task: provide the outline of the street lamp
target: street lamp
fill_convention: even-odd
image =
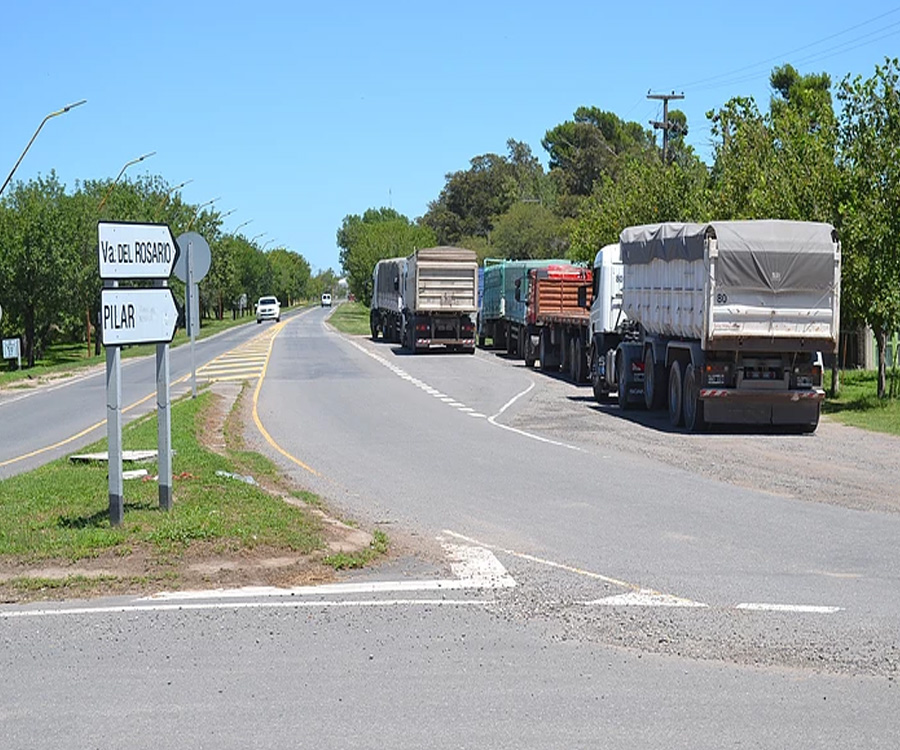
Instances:
[[[263,232],[258,234],[251,238],[248,242],[253,245],[254,240],[255,240],[266,235],[267,233],[268,232]]]
[[[49,114],[43,119],[10,172],[0,189],[0,196],[9,183],[18,167],[29,149],[44,125],[48,120],[59,115],[63,114],[76,107],[86,103],[86,100],[81,100]]]
[[[202,209],[206,207],[211,205],[220,199],[220,197],[218,197],[199,205],[196,210],[194,215],[189,223],[186,231],[190,231],[191,228],[194,222],[198,217]]]
[[[218,217],[220,221],[221,221],[228,216],[234,213],[235,213],[236,209],[231,209]]]
[[[238,230],[252,222],[252,218],[240,224],[233,230],[232,234],[237,237],[237,234]]]
[[[147,158],[148,158],[156,154],[155,150],[154,152],[150,152],[128,162],[123,166],[114,181],[110,184],[109,188],[98,206],[98,212],[101,211],[113,189],[128,167],[140,162]]]
[[[168,197],[173,192],[182,188],[193,181],[193,179],[189,179],[167,190],[165,194],[159,204],[158,209],[162,208]]]
[[[264,251],[267,246],[271,243],[277,241],[273,238],[266,241],[260,249]]]

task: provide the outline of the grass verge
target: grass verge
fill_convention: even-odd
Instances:
[[[0,481],[0,601],[150,591],[216,585],[292,585],[327,579],[331,570],[363,565],[388,548],[383,536],[358,553],[344,553],[346,560],[327,555],[329,536],[336,533],[332,524],[323,524],[319,497],[289,487],[275,465],[265,457],[244,449],[240,436],[240,397],[228,417],[215,426],[216,394],[204,390],[197,399],[185,399],[172,406],[172,431],[174,487],[173,509],[167,513],[159,508],[156,481],[127,480],[124,489],[124,522],[116,528],[109,523],[107,463],[77,464],[61,459],[28,473]],[[122,433],[124,449],[156,448],[156,415],[129,424]],[[205,447],[199,437],[217,426],[225,431],[224,455]],[[104,441],[86,450],[105,450]],[[146,466],[151,475],[157,470],[153,463]],[[252,475],[254,485],[240,480]]]
[[[838,399],[826,399],[823,412],[835,420],[845,424],[868,430],[896,435],[900,435],[900,398],[877,399],[877,373],[873,371],[843,371],[841,375],[841,393]],[[890,373],[887,380],[890,389]]]
[[[329,322],[340,331],[352,335],[370,335],[369,308],[359,302],[345,302],[338,306],[329,318]]]

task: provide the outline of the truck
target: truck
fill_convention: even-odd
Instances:
[[[823,353],[835,353],[839,333],[841,249],[835,228],[825,223],[773,220],[704,222],[700,224],[670,223],[630,227],[622,231],[618,245],[602,248],[594,264],[589,371],[596,399],[603,400],[612,392],[623,409],[640,403],[650,409],[667,408],[670,424],[698,432],[711,424],[774,425],[812,433],[819,423],[823,392]]]
[[[400,283],[405,267],[406,257],[395,257],[378,261],[373,270],[373,288],[370,310],[370,329],[373,340],[378,339],[379,333],[386,342],[399,343],[402,326],[402,296],[400,292]]]
[[[550,260],[486,261],[483,302],[479,319],[479,341],[483,345],[489,336],[495,348],[505,349],[508,354],[523,359],[529,368],[539,362],[542,371],[557,372],[562,368],[574,382],[585,382],[587,375],[587,349],[590,316],[582,300],[591,282],[590,270],[561,259]]]
[[[406,258],[396,258],[378,261],[373,272],[373,293],[370,322],[373,339],[380,332],[385,340],[401,344],[412,353],[437,348],[474,353],[476,316],[478,307],[478,266],[475,251],[449,246],[431,248],[418,249]]]

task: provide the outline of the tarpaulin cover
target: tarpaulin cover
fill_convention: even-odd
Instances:
[[[711,222],[707,224],[669,223],[625,228],[620,237],[624,265],[649,263],[655,259],[666,261],[678,259],[692,261],[704,258],[706,237],[716,237],[718,246],[717,285],[751,291],[827,291],[835,285],[835,251],[833,226],[824,223],[772,220]]]

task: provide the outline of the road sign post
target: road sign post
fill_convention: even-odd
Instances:
[[[208,273],[211,263],[211,252],[208,244],[202,236],[195,232],[185,232],[177,237],[177,243],[182,252],[179,256],[174,267],[175,276],[185,282],[185,315],[187,332],[190,339],[192,370],[192,397],[196,398],[197,393],[196,382],[195,349],[196,332],[199,327],[199,293],[198,284]]]
[[[159,502],[162,509],[169,510],[172,505],[172,470],[169,357],[168,346],[174,335],[177,322],[177,308],[173,295],[166,282],[179,256],[179,248],[166,224],[140,224],[100,221],[98,225],[100,275],[104,282],[101,298],[101,337],[106,350],[107,378],[107,428],[109,471],[109,507],[111,526],[122,524],[124,513],[122,454],[121,366],[121,346],[131,344],[156,343]],[[154,288],[124,288],[119,286],[119,280],[149,279],[154,281]]]

